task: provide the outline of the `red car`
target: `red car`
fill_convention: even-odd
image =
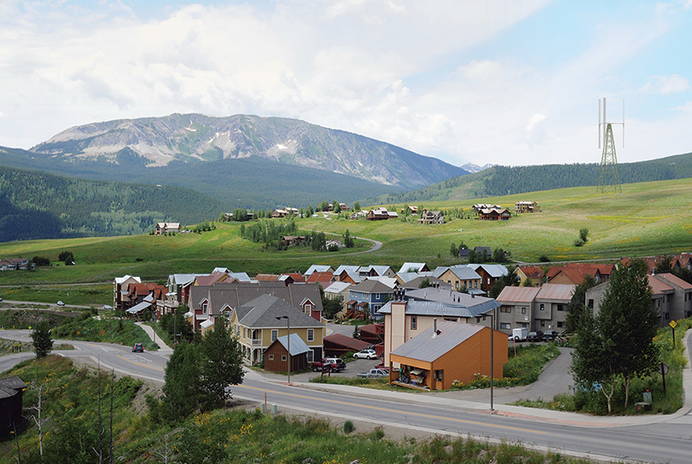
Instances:
[[[141,353],[145,352],[144,351],[143,344],[141,343],[135,343],[132,348],[132,352]]]

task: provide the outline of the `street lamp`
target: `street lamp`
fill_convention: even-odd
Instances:
[[[288,359],[287,382],[290,386],[291,365],[292,361],[290,349],[290,321],[288,315],[281,316],[276,316],[276,320],[286,319],[287,323],[287,343]]]
[[[494,407],[494,334],[496,321],[497,311],[497,307],[493,309],[493,314],[487,315],[491,318],[491,322],[490,345],[490,410],[491,414],[495,412]]]

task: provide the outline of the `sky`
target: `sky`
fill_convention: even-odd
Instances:
[[[618,157],[622,163],[692,151],[692,0],[649,1],[449,0],[290,0],[189,2],[182,0],[0,0],[0,145],[28,148],[71,126],[114,119],[197,112],[217,117],[240,113],[298,118],[312,123],[362,134],[458,165],[465,163],[517,165],[600,161],[597,139],[597,98],[608,97],[609,119],[620,123],[625,102],[625,134],[616,126]]]

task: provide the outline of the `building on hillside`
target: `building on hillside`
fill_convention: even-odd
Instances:
[[[257,274],[254,276],[254,280],[259,281],[278,281],[280,276],[279,274],[265,274],[259,273],[261,274]]]
[[[409,205],[408,204],[407,209],[410,214],[418,214],[419,209],[418,206],[414,205]]]
[[[506,286],[498,296],[497,300],[501,305],[499,316],[499,329],[509,333],[515,328],[527,327],[532,331],[541,331],[545,333],[565,331],[566,325],[567,307],[577,286],[569,284],[545,284],[540,287],[528,287]]]
[[[307,240],[307,237],[302,235],[285,235],[281,237],[281,244],[286,247],[299,246],[305,244]]]
[[[444,214],[440,211],[436,211],[424,210],[419,221],[422,224],[445,224]]]
[[[433,272],[434,277],[450,285],[453,289],[471,291],[478,290],[477,294],[483,293],[481,286],[482,280],[480,275],[472,268],[466,265],[456,265],[449,267],[438,267]]]
[[[192,286],[187,303],[190,310],[187,315],[191,322],[194,330],[198,330],[203,322],[209,320],[212,326],[216,317],[229,317],[235,309],[253,299],[266,294],[278,297],[298,308],[306,315],[321,322],[323,309],[319,286],[313,283],[309,283],[286,285],[280,281],[246,282],[232,281],[234,282],[222,282],[209,286]]]
[[[516,213],[529,213],[540,212],[541,210],[537,202],[533,201],[519,201],[515,203],[515,209]]]
[[[333,272],[333,280],[353,284],[359,283],[362,279],[359,273],[360,266],[354,265],[341,265]]]
[[[509,271],[506,266],[499,264],[468,264],[467,266],[474,270],[481,278],[481,289],[486,292],[488,292],[495,282],[502,277],[509,275]]]
[[[455,382],[469,383],[479,375],[502,377],[504,366],[508,360],[508,340],[505,334],[484,326],[435,320],[433,326],[392,350],[389,362],[390,370],[390,383],[401,386],[431,390],[441,390],[450,389]]]
[[[398,213],[393,211],[389,211],[383,207],[379,207],[381,208],[376,208],[368,211],[366,217],[367,220],[385,220],[398,217]]]
[[[481,209],[478,214],[479,219],[484,220],[509,220],[511,216],[510,211],[506,208],[493,208],[491,209]]]
[[[175,222],[160,222],[156,224],[154,231],[154,235],[161,235],[171,233],[180,233],[180,224]]]
[[[396,277],[396,274],[390,266],[384,265],[369,265],[367,266],[362,266],[357,269],[358,274],[362,277]]]
[[[333,299],[342,298],[346,300],[348,296],[348,291],[352,284],[346,282],[340,281],[336,281],[324,289],[324,294],[325,298],[329,299]]]
[[[289,212],[285,209],[278,208],[280,209],[274,209],[271,214],[271,218],[284,218],[288,216]]]
[[[352,285],[349,289],[349,300],[347,309],[353,310],[367,307],[369,319],[377,319],[382,318],[377,312],[383,305],[393,297],[394,293],[394,289],[376,280],[365,280],[355,285]]]
[[[471,207],[477,212],[475,213],[480,213],[481,210],[486,209],[501,209],[503,208],[499,205],[493,204],[486,204],[483,203],[479,204],[475,204]]]
[[[493,311],[500,306],[494,299],[475,297],[466,294],[460,295],[453,295],[451,302],[428,300],[419,300],[413,298],[434,298],[442,300],[441,294],[434,295],[429,289],[420,289],[418,295],[413,295],[411,291],[406,292],[407,301],[398,299],[387,303],[378,311],[384,318],[384,346],[385,364],[389,364],[389,353],[407,341],[433,326],[434,319],[462,323],[470,323],[491,326]],[[426,290],[430,292],[422,292]]]
[[[595,282],[599,283],[607,281],[614,268],[614,264],[582,263],[570,263],[563,265],[550,267],[546,273],[548,283],[563,284],[568,284],[579,285],[588,277],[594,278]]]
[[[677,255],[670,255],[650,256],[641,258],[637,258],[644,261],[650,274],[654,273],[659,265],[662,264],[666,257],[670,257],[671,261],[671,269],[676,272],[679,272],[683,270],[692,271],[692,253],[684,252]],[[620,261],[621,264],[628,265],[632,262],[632,258],[622,258]]]
[[[128,308],[133,305],[129,302],[128,289],[128,285],[136,283],[141,283],[140,277],[127,275],[120,277],[115,277],[113,285],[113,307],[117,310],[123,310]]]
[[[285,335],[279,337],[271,343],[264,353],[264,369],[268,371],[279,372],[287,372],[289,364],[289,344],[290,346],[290,363],[292,372],[299,372],[305,370],[309,367],[308,355],[311,351],[310,347],[303,340],[297,333],[291,333],[289,337]]]
[[[327,265],[322,265],[312,264],[303,275],[308,278],[312,273],[317,272],[329,272],[333,273],[335,271],[334,270],[331,266]]]
[[[25,258],[6,258],[4,259],[0,259],[0,271],[9,271],[24,270],[33,269],[33,263],[29,259]]]
[[[692,316],[692,285],[672,274],[668,273],[661,273],[663,274],[648,275],[648,281],[651,292],[651,306],[656,312],[659,318],[659,325],[664,326],[671,320],[676,320]],[[587,290],[585,298],[585,302],[586,306],[594,311],[594,314],[598,314],[606,291],[610,282],[605,282]]]
[[[23,404],[23,392],[27,389],[28,385],[20,378],[15,376],[0,379],[0,437],[6,438],[21,431],[24,424],[24,420],[22,416]]]
[[[400,288],[408,289],[431,288],[440,288],[448,291],[452,289],[452,286],[432,276],[418,275],[402,282],[402,277],[398,277],[397,280]],[[404,274],[404,278],[408,278],[408,274]]]
[[[287,274],[282,274],[278,277],[278,281],[282,282],[288,285],[296,283],[305,283],[306,281],[303,275],[299,273],[289,273]]]
[[[544,269],[539,266],[526,265],[524,266],[518,266],[516,269],[516,274],[520,281],[520,285],[526,285],[527,281],[530,285],[537,285],[543,282],[544,277],[545,273]]]
[[[280,337],[288,335],[288,327],[290,324],[290,333],[299,336],[308,347],[307,362],[322,358],[323,352],[323,339],[325,332],[325,324],[309,316],[296,306],[281,298],[267,294],[263,294],[237,307],[232,313],[230,319],[231,330],[238,338],[245,361],[254,365],[263,362],[265,352],[270,346],[275,341]],[[288,316],[288,321],[281,318]]]

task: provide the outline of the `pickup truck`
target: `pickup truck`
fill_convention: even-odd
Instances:
[[[342,359],[338,358],[325,358],[321,361],[314,361],[312,364],[312,370],[316,372],[319,371],[323,371],[340,372],[346,368],[346,364]]]

